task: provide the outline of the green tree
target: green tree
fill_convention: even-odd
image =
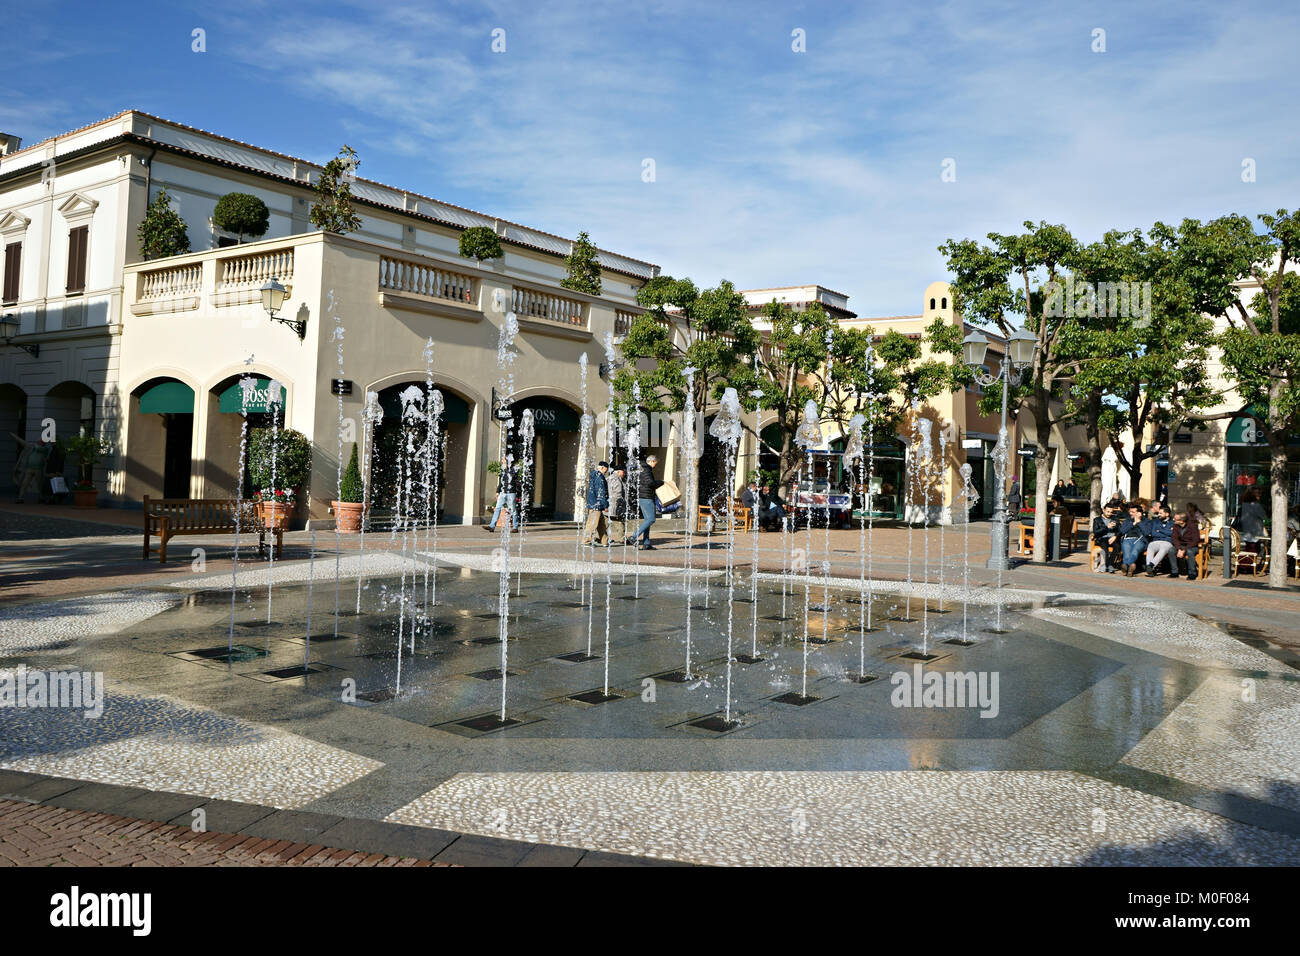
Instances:
[[[573,244],[570,255],[566,258],[567,276],[560,283],[562,287],[591,295],[600,296],[602,287],[601,271],[596,247],[591,243],[587,232],[579,232],[577,240]]]
[[[149,205],[137,232],[142,254],[146,260],[182,254],[191,251],[185,222],[173,208],[164,188],[160,188],[157,196]]]
[[[1031,365],[1008,397],[1011,406],[1027,412],[1034,451],[1035,503],[1034,562],[1046,563],[1048,500],[1052,464],[1051,427],[1076,412],[1058,403],[1078,364],[1078,351],[1069,345],[1070,338],[1084,323],[1079,317],[1054,315],[1057,310],[1044,308],[1049,292],[1058,285],[1078,253],[1078,244],[1065,226],[1025,221],[1023,234],[988,233],[989,246],[969,239],[948,241],[939,248],[955,278],[953,289],[965,320],[994,329],[1008,337],[1019,323],[1036,336],[1036,348]],[[1000,399],[1001,392],[997,386],[984,392],[985,409]]]
[[[317,198],[310,211],[310,220],[314,226],[324,231],[343,234],[360,229],[361,220],[352,207],[351,181],[360,162],[355,151],[345,143],[337,156],[325,165],[316,186]]]
[[[340,485],[340,501],[347,503],[361,503],[363,499],[364,487],[360,471],[357,444],[354,443],[349,461],[343,474]]]
[[[265,235],[269,227],[269,210],[265,203],[259,198],[251,194],[238,192],[231,192],[222,196],[216,204],[212,217],[214,225],[223,231],[235,233],[242,244],[245,235],[255,239]]]
[[[1207,224],[1208,258],[1220,267],[1220,301],[1225,303],[1222,314],[1230,326],[1219,338],[1224,370],[1266,436],[1270,457],[1271,529],[1270,587],[1286,588],[1288,442],[1300,427],[1300,275],[1286,270],[1300,266],[1300,213],[1280,209],[1275,213],[1258,216],[1264,230],[1257,233],[1244,216],[1228,216]],[[1248,305],[1243,303],[1232,280],[1253,280],[1260,287]]]
[[[500,238],[492,228],[484,226],[475,226],[464,229],[459,238],[459,256],[475,260],[476,266],[483,261],[501,258],[503,254]]]
[[[757,349],[761,338],[751,322],[748,304],[731,282],[724,280],[716,287],[700,292],[691,280],[658,275],[637,292],[638,303],[648,310],[633,322],[620,347],[624,362],[614,373],[611,384],[618,398],[616,413],[631,406],[634,383],[641,394],[640,412],[676,412],[684,410],[686,390],[686,369],[693,366],[693,400],[697,412],[706,412],[710,402],[719,398],[749,356]],[[698,436],[701,450],[706,436]]]

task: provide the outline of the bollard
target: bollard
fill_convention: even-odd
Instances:
[[[1051,560],[1058,563],[1061,559],[1061,545],[1060,532],[1061,524],[1059,515],[1053,515],[1051,520],[1050,537],[1050,546]]]
[[[1226,523],[1221,532],[1222,538],[1222,572],[1224,580],[1230,580],[1233,575],[1231,548],[1231,529]]]

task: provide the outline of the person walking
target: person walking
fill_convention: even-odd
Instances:
[[[1007,493],[1007,514],[1006,519],[1008,522],[1013,520],[1019,515],[1023,501],[1023,497],[1020,486],[1018,476],[1012,475],[1010,488]]]
[[[607,477],[609,467],[607,462],[601,461],[589,476],[586,495],[587,516],[584,532],[585,542],[594,547],[603,547],[609,544],[606,513],[610,505]]]
[[[636,473],[636,494],[642,522],[637,531],[640,550],[655,550],[650,543],[650,529],[656,518],[656,499],[655,490],[664,483],[656,479],[653,472],[658,463],[658,457],[652,454],[646,457],[643,463]]]
[[[620,464],[607,473],[607,480],[609,504],[608,519],[610,546],[623,542],[626,538],[627,510],[627,489],[625,468]]]
[[[489,523],[483,527],[484,531],[491,533],[495,531],[502,511],[506,510],[510,516],[512,529],[518,531],[520,526],[518,511],[516,506],[517,494],[513,489],[517,480],[517,476],[510,474],[514,466],[510,463],[503,464],[498,473],[497,496],[495,507]]]

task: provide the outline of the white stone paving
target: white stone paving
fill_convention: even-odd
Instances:
[[[1300,863],[1300,841],[1073,772],[983,772],[901,771],[897,772],[764,772],[510,773],[460,774],[390,815],[389,821],[536,842],[713,865],[1057,865],[1097,863],[1221,865]]]
[[[1300,813],[1300,683],[1289,681],[1238,678],[1217,674],[1205,681],[1122,759],[1126,764],[1214,790],[1238,792]]]
[[[381,767],[382,763],[275,728],[233,717],[166,695],[143,692],[119,682],[106,682],[107,704],[99,719],[86,719],[79,710],[0,711],[0,768],[105,783],[252,803],[286,809],[300,808]]]
[[[180,598],[153,591],[133,589],[37,602],[0,606],[0,653],[30,652],[47,650],[73,639],[121,632],[180,603]]]

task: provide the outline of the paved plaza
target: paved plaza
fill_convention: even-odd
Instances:
[[[103,674],[102,715],[46,706],[0,707],[0,801],[0,819],[80,786],[69,810],[126,814],[133,801],[168,800],[158,822],[178,827],[195,806],[252,807],[296,821],[287,846],[318,847],[305,861],[329,859],[320,846],[434,862],[591,864],[602,860],[724,865],[1294,864],[1300,861],[1300,638],[1300,595],[1226,584],[1093,575],[1078,552],[1053,565],[986,572],[987,526],[873,530],[869,591],[860,584],[866,555],[860,530],[760,535],[735,540],[730,590],[726,538],[696,539],[687,600],[684,539],[665,521],[656,551],[577,551],[573,526],[543,525],[513,538],[504,682],[498,610],[502,542],[477,528],[440,528],[436,561],[423,533],[352,536],[292,532],[274,569],[242,544],[237,576],[232,573],[233,538],[177,539],[169,564],[142,561],[129,514],[100,511],[50,534],[71,509],[0,511],[0,673],[73,671]],[[259,854],[253,831],[213,852]],[[348,846],[348,827],[395,842]],[[463,839],[464,859],[438,855]],[[230,819],[231,838],[254,819]]]

